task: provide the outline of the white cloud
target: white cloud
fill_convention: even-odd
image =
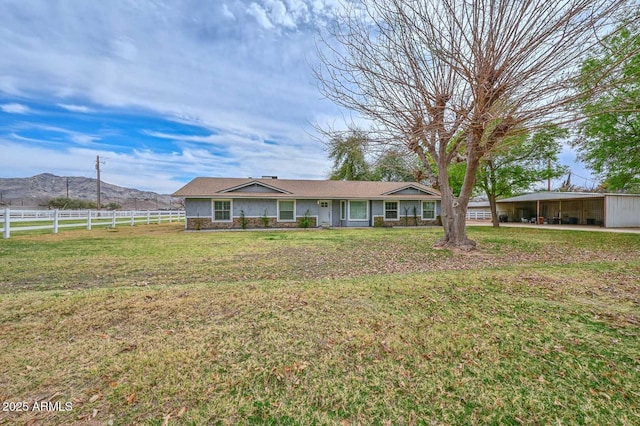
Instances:
[[[87,145],[95,142],[100,140],[102,138],[95,136],[75,132],[71,132],[70,134],[69,132],[69,137],[72,142],[82,145]]]
[[[3,154],[0,158],[0,167],[3,177],[26,177],[49,171],[64,176],[82,176],[93,177],[96,154],[105,162],[101,167],[103,181],[121,186],[154,191],[161,193],[173,193],[190,179],[177,179],[176,176],[200,176],[245,177],[277,174],[282,178],[325,178],[328,170],[325,160],[316,156],[306,155],[293,146],[283,146],[278,154],[271,151],[255,149],[256,141],[236,137],[226,141],[233,144],[231,156],[223,157],[214,154],[204,145],[186,145],[172,153],[159,153],[148,150],[135,150],[129,153],[117,153],[112,151],[77,147],[61,150],[46,146],[27,146],[0,139],[0,143],[3,147]],[[291,171],[291,162],[298,163],[297,171]],[[239,158],[243,159],[240,165],[235,164]],[[52,171],[52,164],[58,165],[56,169]],[[229,173],[230,168],[234,170],[233,174]],[[248,151],[248,146],[254,149]]]
[[[57,105],[62,108],[72,112],[87,113],[89,113],[93,111],[92,109],[86,106],[69,104],[64,104],[58,103]]]
[[[230,19],[235,20],[235,16],[229,9],[226,3],[222,5],[222,10],[223,16]]]
[[[268,30],[275,28],[274,24],[272,23],[267,14],[266,10],[256,3],[251,3],[247,9],[247,13],[253,16],[261,27]]]
[[[219,7],[208,10],[180,7],[180,2],[171,2],[161,8],[150,2],[131,10],[115,0],[108,6],[101,2],[82,2],[78,8],[52,8],[50,13],[36,10],[35,2],[20,3],[23,16],[34,15],[29,22],[0,17],[0,24],[7,34],[0,41],[0,75],[11,75],[11,87],[16,90],[51,94],[60,98],[57,104],[72,105],[66,99],[86,101],[100,105],[119,107],[139,107],[162,113],[189,114],[199,119],[206,125],[219,126],[220,122],[236,127],[252,126],[254,122],[270,121],[305,124],[313,109],[322,108],[309,65],[314,59],[314,30],[285,36],[256,34],[255,19],[259,19],[263,28],[275,28],[276,17],[279,25],[293,25],[294,10],[301,20],[307,3],[287,1],[288,7],[281,1],[271,1],[269,10],[254,1],[247,5],[256,15],[241,17],[239,4],[225,4],[228,11],[236,16],[238,22],[229,21]]]
[[[43,124],[23,123],[19,123],[12,126],[13,131],[10,135],[12,139],[43,144],[59,145],[65,142],[72,142],[81,145],[88,145],[101,140],[100,136],[67,129],[62,127]],[[19,133],[32,131],[34,130],[41,134],[46,131],[49,137],[45,138],[41,137],[35,138],[23,136]]]
[[[305,24],[309,23],[312,17],[311,16],[308,5],[304,1],[300,0],[286,0],[285,2],[289,13],[294,21],[298,24]]]
[[[298,29],[302,25],[309,25],[317,27],[324,27],[332,17],[335,9],[340,6],[340,0],[261,0],[258,2],[252,2],[247,9],[247,13],[254,17],[261,27],[267,30],[279,30],[281,27],[288,30]]]
[[[28,106],[16,103],[8,103],[10,104],[6,104],[0,105],[0,109],[4,112],[6,113],[17,114],[27,114],[31,112],[30,108]]]
[[[131,141],[131,149],[116,151],[106,134],[60,126],[39,127],[42,132],[22,133],[15,123],[3,129],[9,140],[1,140],[0,173],[4,176],[28,176],[44,172],[66,175],[85,175],[92,169],[97,153],[105,159],[105,181],[120,185],[173,193],[183,182],[175,181],[175,176],[243,176],[278,175],[284,178],[326,178],[329,167],[322,145],[311,137],[312,122],[340,129],[351,120],[365,128],[366,120],[341,115],[339,109],[321,98],[315,86],[310,66],[315,60],[314,36],[331,18],[333,11],[343,0],[227,0],[223,2],[128,0],[53,2],[45,0],[12,0],[0,15],[0,82],[1,110],[8,114],[30,114],[28,118],[41,116],[41,109],[12,100],[30,99],[40,105],[53,104],[72,113],[98,115],[104,109],[144,116],[167,117],[211,130],[208,136],[185,136],[158,129],[146,129],[167,145],[160,153]],[[575,153],[564,152],[563,162],[574,165]],[[57,139],[47,141],[41,134],[47,130]],[[577,174],[588,176],[588,172],[578,169]]]
[[[138,54],[138,50],[132,40],[122,39],[115,39],[110,42],[112,52],[115,57],[128,61],[133,61],[137,58]]]
[[[108,2],[51,3],[46,1],[17,2],[0,16],[0,51],[0,95],[9,100],[2,107],[2,111],[25,114],[30,111],[25,104],[22,109],[9,106],[13,96],[57,106],[73,113],[97,115],[103,110],[175,118],[218,132],[210,141],[183,140],[175,142],[180,149],[177,158],[185,164],[175,174],[233,176],[276,174],[285,177],[325,177],[328,163],[320,144],[309,136],[315,117],[335,115],[336,107],[320,98],[309,66],[315,59],[314,48],[315,25],[327,18],[331,3],[323,0],[317,4],[309,0],[239,0],[211,3],[192,0],[178,0],[170,2],[113,0]],[[58,134],[61,140],[83,144],[87,148],[109,152],[109,137],[84,130],[78,131],[66,125],[67,133]],[[211,161],[205,154],[208,149],[230,146],[230,156],[221,168],[213,169],[209,161],[196,161],[199,155]],[[32,153],[25,143],[24,170],[57,172],[51,169],[53,162],[45,161],[49,168],[37,170],[30,166]],[[1,172],[5,177],[10,169],[18,176],[18,162]],[[153,164],[140,161],[140,165],[159,171]],[[159,179],[149,179],[150,184],[167,185]],[[265,140],[275,140],[279,145],[266,145]],[[143,155],[141,151],[133,156],[138,162]],[[164,165],[163,176],[172,167]],[[193,158],[191,167],[186,158]],[[153,151],[143,156],[153,157]]]
[[[272,19],[275,23],[291,29],[297,27],[293,20],[291,16],[287,13],[287,9],[285,5],[280,1],[275,1],[272,6],[270,15]]]

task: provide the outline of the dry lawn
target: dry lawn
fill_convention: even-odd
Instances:
[[[470,235],[480,243],[481,251],[470,255],[430,249],[441,229],[385,229],[270,232],[182,232],[180,225],[152,225],[112,230],[76,231],[56,235],[20,236],[0,242],[0,399],[0,424],[362,424],[639,424],[640,416],[640,235],[524,229],[470,228]],[[27,411],[15,411],[16,403]]]

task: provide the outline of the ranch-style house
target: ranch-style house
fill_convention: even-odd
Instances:
[[[389,182],[279,179],[273,176],[264,176],[260,178],[231,178],[197,177],[172,195],[185,198],[186,229],[191,230],[215,229],[321,227],[421,226],[438,224],[441,210],[441,195],[436,189],[414,182]]]

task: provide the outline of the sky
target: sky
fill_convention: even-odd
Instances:
[[[325,179],[332,168],[313,124],[339,126],[346,114],[320,95],[313,73],[317,33],[325,28],[340,0],[120,0],[98,1],[74,0],[0,0],[0,177],[29,177],[43,172],[64,176],[96,177],[96,158],[100,158],[101,180],[115,185],[171,194],[196,176],[243,177],[276,176],[293,179]],[[575,163],[575,153],[566,148],[560,159],[571,166],[578,175],[590,177],[589,172]],[[574,176],[571,182],[582,186],[583,182]]]

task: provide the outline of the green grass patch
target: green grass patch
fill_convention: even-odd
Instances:
[[[441,235],[440,229],[385,229],[278,232],[181,232],[181,225],[156,226],[14,238],[0,242],[0,402],[72,402],[69,412],[0,412],[0,422],[151,424],[553,424],[637,424],[640,420],[640,259],[640,235],[517,229],[469,228],[469,235],[479,242],[480,251],[468,254],[430,248]]]

